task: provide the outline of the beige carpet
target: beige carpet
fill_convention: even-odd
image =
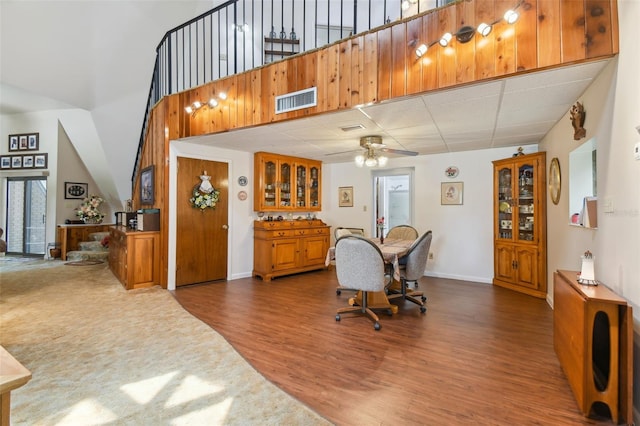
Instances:
[[[12,425],[326,425],[327,421],[262,377],[217,333],[182,309],[170,293],[158,287],[126,292],[105,264],[67,268],[62,261],[16,261],[2,260],[0,264],[0,344],[34,374],[30,382],[12,393]]]

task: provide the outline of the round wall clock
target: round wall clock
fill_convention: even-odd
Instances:
[[[246,186],[248,182],[247,177],[245,176],[240,176],[238,179],[238,184],[241,186]]]
[[[551,199],[553,203],[557,205],[559,201],[561,192],[561,172],[558,158],[554,157],[551,162],[549,170],[549,190]]]

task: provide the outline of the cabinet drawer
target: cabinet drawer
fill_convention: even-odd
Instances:
[[[294,231],[293,230],[289,230],[279,229],[280,230],[276,230],[268,232],[266,234],[268,238],[289,237],[294,235]]]

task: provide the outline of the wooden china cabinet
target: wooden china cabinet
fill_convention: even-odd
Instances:
[[[544,299],[547,292],[546,254],[546,152],[539,152],[531,154],[516,156],[501,160],[494,161],[494,199],[493,203],[494,215],[494,284]]]
[[[321,182],[320,178],[322,162],[313,160],[262,152],[257,152],[254,158],[254,164],[256,184],[254,191],[254,211],[297,212],[321,211]]]

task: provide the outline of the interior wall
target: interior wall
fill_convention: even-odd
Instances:
[[[493,275],[493,168],[491,161],[511,157],[517,150],[510,147],[482,150],[390,159],[386,169],[405,167],[415,167],[414,225],[421,234],[432,229],[433,237],[430,251],[434,253],[434,259],[427,262],[427,275],[485,283],[491,283]],[[364,227],[368,236],[374,234],[373,192],[371,171],[376,169],[358,168],[352,163],[323,165],[323,208],[320,216],[330,227]],[[463,182],[463,205],[441,205],[441,182]],[[343,186],[354,186],[354,207],[338,207],[337,188]],[[456,165],[460,171],[456,178],[450,179],[445,176],[445,168]],[[537,152],[536,145],[524,146],[525,153]]]

